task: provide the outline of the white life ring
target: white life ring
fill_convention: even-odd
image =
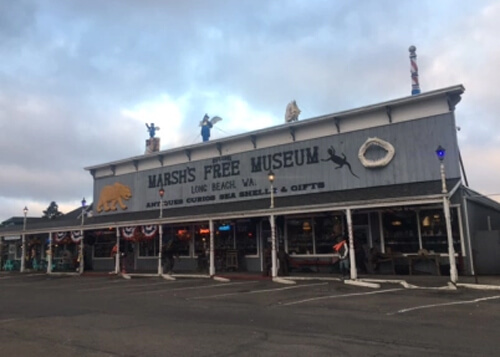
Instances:
[[[395,150],[393,146],[388,142],[381,139],[374,137],[376,138],[368,138],[365,142],[360,148],[358,153],[358,157],[360,161],[364,167],[369,168],[383,167],[389,164],[393,158],[395,154]],[[372,146],[376,146],[380,147],[386,151],[386,155],[380,159],[374,160],[370,160],[365,157],[366,151]]]

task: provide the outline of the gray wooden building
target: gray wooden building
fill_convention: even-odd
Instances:
[[[354,109],[298,121],[212,141],[160,151],[87,167],[94,181],[92,214],[81,219],[80,210],[52,221],[38,221],[28,225],[26,237],[53,237],[56,233],[83,230],[85,251],[89,270],[113,270],[111,251],[117,241],[127,252],[127,269],[142,272],[157,272],[160,248],[175,239],[180,258],[176,267],[180,271],[206,271],[202,259],[207,258],[210,274],[230,270],[267,272],[266,247],[274,241],[281,273],[291,270],[328,273],[336,255],[331,248],[341,236],[349,238],[352,249],[351,262],[359,272],[434,273],[450,274],[450,242],[459,274],[500,273],[498,260],[500,204],[466,187],[457,139],[455,110],[465,89],[459,85]],[[2,227],[4,261],[16,258],[16,249],[9,248],[22,233],[18,225]],[[445,157],[441,161],[435,153],[445,148]],[[46,250],[44,246],[39,252],[42,259]],[[449,203],[449,217],[446,213],[445,202]],[[49,240],[41,238],[42,246]],[[270,182],[269,173],[275,178]]]

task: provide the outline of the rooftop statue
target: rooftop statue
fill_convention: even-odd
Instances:
[[[210,137],[211,130],[212,126],[223,119],[221,117],[215,116],[210,119],[210,117],[206,113],[200,123],[201,131],[201,135],[204,143],[208,141]]]
[[[298,107],[295,100],[293,100],[286,106],[285,121],[286,123],[296,121],[298,121],[298,117],[301,112],[301,111]]]
[[[145,124],[149,133],[150,137],[150,138],[154,138],[156,130],[160,130],[160,128],[159,127],[155,127],[154,123],[151,123],[149,126],[147,123]]]

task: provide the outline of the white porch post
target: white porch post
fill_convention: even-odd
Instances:
[[[450,211],[450,205],[449,200],[446,194],[443,194],[443,206],[446,224],[447,235],[448,245],[448,249],[450,269],[450,278],[451,282],[455,284],[458,279],[458,274],[456,266],[455,252],[453,244],[453,239],[451,222]]]
[[[211,218],[209,221],[209,232],[210,236],[209,249],[209,275],[214,277],[215,273],[215,267],[214,246],[214,226],[213,221]]]
[[[440,171],[442,186],[443,204],[443,208],[445,219],[446,225],[448,246],[448,250],[450,269],[450,281],[455,285],[458,279],[458,274],[456,266],[455,252],[453,244],[453,239],[451,222],[450,211],[450,203],[446,183],[446,179],[444,163],[444,159],[446,150],[439,145],[436,151],[437,156],[440,162]]]
[[[116,244],[117,250],[115,256],[115,274],[119,274],[120,272],[120,262],[121,258],[120,249],[120,228],[118,227],[116,227]]]
[[[52,234],[54,233],[49,233],[49,239],[47,257],[47,274],[51,274],[52,272]]]
[[[274,214],[271,214],[270,217],[271,237],[271,261],[272,265],[271,270],[271,274],[273,279],[277,277],[277,269],[276,248],[276,239],[275,222],[275,218]]]
[[[159,241],[158,262],[158,275],[163,275],[162,256],[163,234],[162,224],[163,212],[163,205],[164,201],[163,200],[165,192],[163,186],[163,184],[159,190],[160,202],[159,225],[158,223],[159,233]]]
[[[163,228],[161,222],[158,226],[159,230],[159,242],[158,261],[158,275],[162,275],[163,274],[162,257],[163,237]]]
[[[79,262],[79,269],[78,267],[79,274],[82,274],[84,269],[84,256],[83,252],[84,248],[84,229],[83,231],[84,224],[84,220],[86,212],[86,201],[84,197],[81,202],[82,206],[81,217],[81,228],[80,233],[81,239],[79,249],[79,254],[78,258]]]
[[[26,252],[26,226],[28,209],[25,205],[25,207],[23,210],[24,216],[23,223],[23,227],[21,253],[21,258],[20,271],[22,274],[25,270]]]
[[[355,256],[354,242],[353,229],[351,211],[352,210],[348,208],[346,211],[347,224],[348,228],[349,246],[350,271],[350,279],[352,280],[356,280],[357,278],[357,272]]]

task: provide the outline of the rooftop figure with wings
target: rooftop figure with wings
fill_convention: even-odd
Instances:
[[[154,122],[153,124],[152,122],[149,126],[146,122],[146,126],[148,131],[150,135],[150,138],[154,138],[155,136],[156,130],[160,130],[160,128],[155,126]]]
[[[213,125],[222,120],[222,118],[215,116],[210,119],[210,117],[206,113],[200,123],[201,129],[201,134],[203,141],[204,142],[205,142],[209,141],[211,129]]]

